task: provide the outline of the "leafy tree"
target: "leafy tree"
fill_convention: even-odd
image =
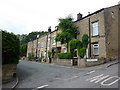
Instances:
[[[63,44],[67,44],[67,48],[68,48],[68,44],[70,40],[75,39],[77,34],[77,28],[75,24],[73,22],[73,18],[72,17],[69,17],[65,18],[60,18],[59,20],[58,29],[61,30],[61,33],[58,33],[55,39],[56,41],[60,41],[62,45]],[[68,52],[68,49],[67,50]]]
[[[70,40],[72,40],[71,34],[67,32],[61,32],[63,33],[58,33],[55,40],[58,41],[60,41],[62,45],[63,44],[67,44],[67,48],[68,48],[68,44]]]
[[[20,43],[19,39],[15,34],[7,32],[7,31],[0,31],[1,32],[2,32],[2,64],[18,64],[19,57],[20,53]]]
[[[29,33],[26,37],[27,42],[29,42],[31,40],[35,40],[37,36],[37,35],[41,35],[40,36],[45,34],[49,32],[43,32],[45,31],[39,32],[36,31],[34,32]]]
[[[19,38],[20,42],[20,56],[23,57],[21,56],[26,56],[27,50],[27,42],[29,42],[31,40],[37,39],[36,38],[39,33],[40,36],[46,34],[48,32],[41,31],[43,32],[39,32],[35,31],[37,32],[32,32],[27,35],[28,34],[21,34],[23,35],[18,34],[17,37]]]
[[[24,44],[20,45],[20,56],[23,57],[21,56],[26,56],[27,48],[27,44]]]
[[[27,34],[21,34],[23,35],[18,34],[17,36],[20,40],[20,45],[27,43],[26,36],[27,38]]]
[[[73,19],[73,18],[69,16],[65,18],[61,18],[59,19],[58,30],[59,28],[62,32],[66,32],[70,33],[72,38],[75,38],[78,31],[77,32],[78,27],[74,24]]]

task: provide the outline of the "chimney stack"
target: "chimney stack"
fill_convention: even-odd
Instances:
[[[81,20],[82,18],[82,14],[80,13],[78,14],[77,15],[77,20]]]
[[[48,31],[50,34],[51,30],[51,26],[48,27]]]

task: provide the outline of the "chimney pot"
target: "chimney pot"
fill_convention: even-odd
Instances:
[[[82,14],[80,13],[78,14],[77,15],[77,20],[81,20],[82,18]]]
[[[50,34],[51,30],[51,26],[48,27],[48,31]]]

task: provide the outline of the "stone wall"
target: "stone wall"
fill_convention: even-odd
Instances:
[[[87,67],[99,65],[104,63],[109,62],[109,61],[103,58],[102,59],[98,59],[98,61],[87,61],[87,59],[78,59],[78,67]]]
[[[16,64],[6,64],[8,65],[3,65],[2,68],[2,83],[6,83],[12,80],[13,80],[13,76],[15,72],[16,74],[17,66]]]
[[[72,62],[71,59],[61,59],[55,58],[57,59],[53,58],[52,59],[52,63],[60,65],[68,66],[72,66]]]

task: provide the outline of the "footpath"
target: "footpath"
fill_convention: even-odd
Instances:
[[[2,84],[2,90],[7,90],[5,89],[10,90],[11,90],[15,88],[19,82],[19,80],[17,76],[15,79],[14,77],[14,80],[8,83]]]

